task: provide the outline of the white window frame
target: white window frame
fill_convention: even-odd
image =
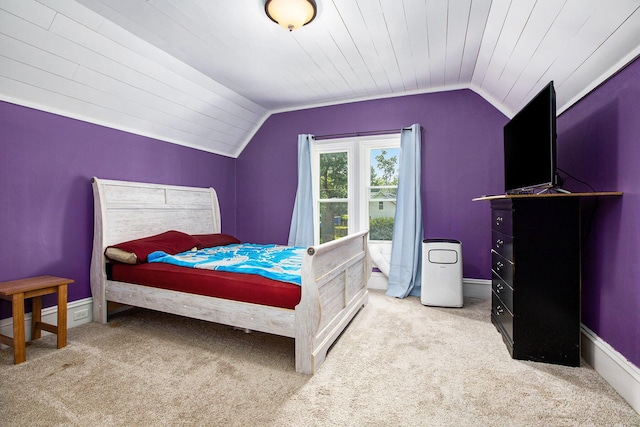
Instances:
[[[368,198],[370,183],[370,150],[379,149],[400,148],[400,133],[388,135],[354,137],[328,140],[314,140],[311,145],[311,155],[313,190],[314,216],[314,240],[317,245],[320,239],[319,232],[319,181],[320,155],[329,153],[342,152],[347,152],[349,177],[348,182],[348,194],[347,199],[335,199],[335,201],[343,201],[348,202],[348,234],[354,233],[368,228],[369,220],[369,207]]]

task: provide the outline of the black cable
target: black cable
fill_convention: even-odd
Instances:
[[[594,192],[596,192],[596,191],[591,185],[584,181],[577,178],[566,171],[560,168],[557,168],[557,170],[563,173],[569,177],[587,186]]]
[[[591,231],[593,219],[598,206],[598,197],[595,197],[595,201],[593,207],[588,215],[586,222],[586,232],[583,238],[582,237],[581,246],[584,250],[585,245],[589,238]],[[557,168],[557,170],[568,176],[568,177],[585,185],[589,187],[594,194],[596,191],[590,184],[584,181],[577,178],[566,171],[561,169],[562,168]]]

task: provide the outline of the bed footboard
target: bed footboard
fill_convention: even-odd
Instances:
[[[296,371],[312,375],[322,363],[329,348],[357,313],[368,301],[367,283],[371,275],[372,266],[368,252],[367,239],[368,231],[357,233],[317,246],[309,247],[303,260],[302,273],[302,291],[301,300],[296,309],[296,328],[295,347]]]

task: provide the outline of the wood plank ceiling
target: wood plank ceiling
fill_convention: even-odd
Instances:
[[[545,84],[554,79],[560,113],[640,54],[640,0],[318,0],[318,16],[312,23],[290,34],[264,16],[264,0],[0,0],[0,100],[27,106],[236,158],[268,116],[275,112],[375,98],[466,88],[477,92],[509,117],[515,113]]]

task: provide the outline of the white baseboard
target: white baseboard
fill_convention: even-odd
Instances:
[[[479,279],[473,279],[463,278],[463,294],[465,297],[469,297],[485,299],[491,299],[491,280]],[[388,288],[388,279],[384,274],[377,272],[373,272],[367,286],[370,289],[382,290],[386,291]]]
[[[382,290],[386,291],[388,288],[388,279],[383,273],[379,272],[373,272],[367,284],[367,288],[369,289]]]
[[[594,368],[597,373],[601,376],[623,397],[636,412],[640,413],[640,369],[634,365],[621,354],[614,349],[586,326],[581,325],[581,353],[584,360]]]
[[[69,329],[92,321],[92,297],[69,302],[67,306],[67,329]],[[57,325],[57,306],[54,306],[42,309],[42,322]],[[6,336],[13,337],[13,318],[8,318],[0,321],[0,333]],[[25,313],[25,334],[27,342],[31,340],[31,328],[32,312]],[[0,344],[0,349],[8,348],[8,346]],[[42,336],[51,334],[43,330]]]
[[[469,297],[485,299],[491,299],[491,280],[481,279],[474,279],[464,278],[463,281],[463,294],[465,297]]]

